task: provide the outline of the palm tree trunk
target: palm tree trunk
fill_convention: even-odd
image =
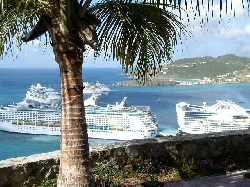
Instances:
[[[89,149],[87,130],[87,126],[85,118],[85,110],[83,102],[83,95],[82,72],[83,54],[83,50],[75,46],[67,46],[68,50],[62,50],[62,46],[58,47],[54,46],[54,50],[55,56],[60,68],[61,93],[62,97],[61,137],[61,153],[59,174],[57,184],[58,187],[77,187],[94,186],[92,172],[90,164]]]

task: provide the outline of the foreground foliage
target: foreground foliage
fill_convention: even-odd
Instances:
[[[80,186],[93,186],[94,183],[90,161],[87,128],[83,96],[83,77],[82,68],[84,57],[88,55],[87,49],[91,48],[95,51],[95,55],[105,56],[108,59],[118,60],[126,72],[136,70],[136,77],[145,81],[147,76],[155,73],[155,69],[167,60],[171,59],[175,47],[180,40],[182,34],[188,33],[184,24],[180,16],[172,13],[172,7],[167,3],[162,4],[144,1],[125,0],[104,0],[99,2],[95,2],[91,0],[20,0],[0,0],[0,59],[9,53],[14,55],[21,50],[21,47],[24,42],[30,42],[40,37],[45,37],[45,46],[51,45],[60,72],[61,108],[61,150],[60,165],[57,183],[57,187]]]
[[[168,183],[175,182],[186,179],[192,179],[198,177],[230,173],[230,172],[247,169],[250,167],[250,154],[242,154],[229,151],[219,156],[214,158],[210,158],[196,159],[192,158],[185,160],[179,160],[175,162],[170,162],[166,160],[161,160],[158,154],[158,146],[151,150],[149,158],[139,158],[132,163],[123,168],[113,165],[101,165],[93,168],[93,173],[95,180],[95,185],[98,187],[118,187],[135,186],[139,185],[147,187],[159,187],[164,186],[164,183]],[[56,187],[56,179],[52,179],[43,183],[40,187]]]

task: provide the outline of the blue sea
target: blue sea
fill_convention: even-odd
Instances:
[[[129,79],[129,77],[122,74],[122,70],[114,68],[113,69],[103,68],[90,68],[86,69],[83,69],[83,80],[86,82],[94,82],[98,81],[109,86],[112,91],[107,95],[100,96],[99,102],[109,104],[114,104],[121,101],[125,96],[128,97],[127,102],[128,105],[146,105],[151,107],[151,111],[155,114],[159,122],[159,131],[165,134],[173,134],[177,133],[178,126],[176,118],[176,114],[175,107],[176,103],[183,101],[200,105],[205,101],[210,105],[214,104],[218,99],[231,100],[243,107],[250,109],[250,83],[238,84],[223,84],[203,85],[187,86],[135,87],[125,87],[111,86],[112,84]],[[0,105],[6,105],[14,102],[18,102],[22,101],[28,88],[33,84],[39,83],[43,86],[50,86],[59,91],[60,85],[59,69],[0,69]],[[33,154],[42,153],[58,150],[60,149],[60,136],[33,135],[1,132],[0,130],[0,160],[23,156],[28,156]],[[93,145],[107,143],[112,143],[116,141],[112,140],[90,139],[88,144]],[[91,95],[85,95],[84,99],[88,98]]]

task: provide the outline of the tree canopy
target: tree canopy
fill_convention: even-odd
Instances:
[[[45,1],[41,0],[1,0],[0,15],[0,22],[2,27],[0,29],[0,57],[9,52],[14,53],[16,49],[19,50],[23,42],[29,42],[41,36],[46,36],[46,43],[52,46],[55,58],[60,70],[61,100],[61,149],[60,166],[57,184],[59,186],[94,186],[89,153],[88,134],[83,97],[82,65],[84,60],[83,55],[87,45],[98,51],[104,51],[104,56],[110,58],[118,60],[127,71],[135,68],[137,77],[143,79],[147,78],[149,72],[153,74],[158,66],[163,62],[170,59],[179,38],[181,38],[181,33],[187,33],[185,26],[178,15],[171,13],[172,7],[167,4],[163,6],[156,3],[141,2],[129,0],[124,0],[101,1],[90,6],[91,0],[82,1],[74,0],[49,0]]]
[[[99,46],[98,50],[95,54],[96,56],[101,53],[105,58],[119,61],[126,72],[135,71],[138,78],[146,78],[148,74],[154,74],[157,67],[171,59],[174,52],[174,48],[177,44],[178,40],[181,40],[182,35],[191,35],[182,22],[181,17],[172,12],[173,6],[169,4],[156,3],[154,2],[126,0],[118,0],[108,1],[104,0],[93,4],[88,8],[88,12],[96,17],[101,23],[99,27],[96,27],[97,35],[99,39]],[[56,0],[45,1],[37,0],[19,1],[1,0],[1,17],[0,22],[2,26],[0,40],[0,58],[9,53],[14,54],[21,50],[22,40],[26,33],[38,23],[42,15],[56,15],[60,10],[60,6]],[[46,31],[45,44],[53,42]],[[86,7],[91,1],[80,1],[79,3]]]

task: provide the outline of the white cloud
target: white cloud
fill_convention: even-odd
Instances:
[[[215,14],[215,18],[216,17],[220,18],[220,14],[222,19],[232,18],[236,17],[235,18],[241,17],[247,14],[247,9],[243,7],[242,1],[238,0],[231,0],[231,1],[227,1],[227,7],[226,5],[226,1],[224,1],[222,6],[222,10],[220,12],[220,6],[219,1],[216,1],[217,5],[216,3],[215,6],[213,8]],[[247,7],[245,1],[244,6],[245,7]],[[232,9],[231,7],[231,3],[232,1]]]
[[[246,46],[242,46],[242,52],[250,52],[250,45],[244,45]]]
[[[194,34],[199,33],[202,31],[211,30],[215,33],[215,32],[219,32],[220,26],[226,26],[227,28],[227,24],[234,23],[238,19],[243,17],[246,18],[248,17],[248,12],[246,3],[244,4],[245,8],[243,8],[242,1],[238,0],[235,0],[227,1],[228,3],[226,7],[226,2],[224,1],[222,6],[222,10],[220,10],[220,6],[219,1],[212,1],[214,2],[213,6],[211,0],[204,0],[202,5],[202,1],[198,1],[200,2],[199,7],[200,13],[196,7],[196,1],[190,0],[189,0],[187,4],[187,10],[185,7],[185,1],[182,1],[182,8],[184,8],[182,15],[183,21],[190,25],[190,28]],[[236,32],[236,30],[231,30],[232,32]],[[232,10],[231,7],[231,1],[232,3]],[[248,20],[244,20],[249,22],[249,17]],[[178,15],[178,12],[174,12],[177,13]],[[188,13],[188,18],[187,16]]]
[[[38,52],[42,50],[43,48],[45,51],[46,45],[41,44],[43,43],[41,40],[37,39],[34,40],[33,40],[29,42],[25,43],[27,44],[24,43],[22,47],[25,51],[25,52],[30,53]]]
[[[239,24],[235,23],[230,23],[226,25],[220,25],[219,27],[219,31],[221,31],[217,34],[215,36],[222,39],[235,39],[245,37],[249,37],[250,33],[250,25],[240,26]]]
[[[90,46],[86,45],[85,44],[85,49],[86,51],[84,53],[84,57],[86,60],[89,56],[90,57],[94,55],[94,51]]]
[[[235,0],[227,1],[227,7],[226,5],[226,1],[223,2],[222,6],[222,10],[220,10],[220,5],[219,1],[213,0],[214,1],[208,0],[202,0],[204,1],[199,0],[199,6],[200,14],[198,13],[198,9],[196,6],[196,1],[192,0],[188,0],[190,1],[187,1],[187,7],[186,9],[185,2],[186,1],[182,1],[182,8],[184,9],[183,13],[184,15],[186,11],[190,16],[190,18],[194,17],[210,18],[214,18],[212,19],[217,20],[226,18],[231,18],[235,17],[236,18],[241,17],[247,15],[247,2],[244,3],[244,9],[243,6],[242,1],[238,0]],[[231,6],[231,1],[232,3],[232,9]],[[214,2],[213,4],[211,3]]]
[[[219,29],[220,33],[215,35],[219,38],[222,38],[227,39],[234,38],[245,35],[245,34],[244,30],[239,28],[234,24],[229,23],[228,25],[224,26],[220,26]]]
[[[250,25],[246,25],[245,32],[246,35],[250,35]]]
[[[32,41],[33,46],[37,47],[40,46],[40,42],[41,44],[40,40],[37,39]]]

